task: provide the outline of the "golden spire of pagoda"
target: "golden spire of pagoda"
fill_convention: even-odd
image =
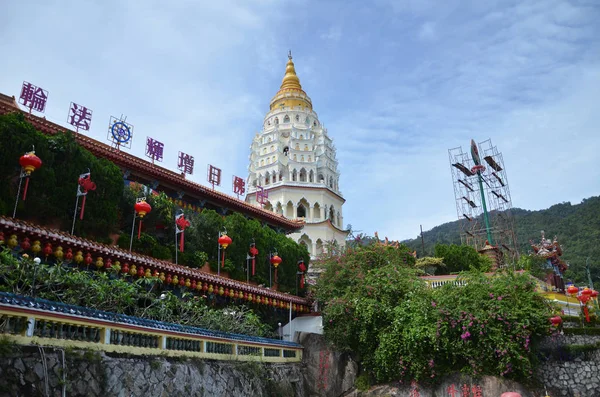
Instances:
[[[295,66],[292,59],[291,51],[288,52],[288,61],[286,65],[286,70],[279,90],[272,100],[270,108],[272,111],[276,106],[287,107],[306,107],[312,110],[312,103],[310,99],[303,90],[295,70]]]
[[[296,73],[294,64],[292,58],[291,51],[289,51],[288,56],[288,61],[286,65],[286,71],[279,91],[286,89],[291,89],[302,90],[302,88],[298,77]]]

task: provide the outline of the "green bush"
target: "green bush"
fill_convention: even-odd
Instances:
[[[355,353],[364,371],[379,382],[398,380],[434,381],[440,377],[458,371],[474,376],[487,375],[502,376],[523,380],[530,376],[536,363],[535,350],[538,342],[550,332],[549,318],[552,308],[535,290],[535,285],[527,274],[500,273],[490,278],[478,271],[461,275],[465,285],[461,287],[450,285],[434,289],[428,288],[417,276],[414,259],[407,258],[408,249],[373,245],[349,250],[340,255],[326,257],[321,264],[325,270],[316,287],[316,296],[323,309],[324,336],[339,349]]]

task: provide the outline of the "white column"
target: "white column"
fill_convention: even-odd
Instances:
[[[293,214],[292,219],[293,219],[297,218],[297,204],[293,204]]]
[[[309,221],[312,222],[314,221],[314,206],[310,206],[309,211]]]

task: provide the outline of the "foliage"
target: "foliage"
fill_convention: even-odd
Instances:
[[[207,260],[215,272],[223,259],[218,257],[218,234],[225,229],[233,242],[225,251],[225,267],[220,270],[228,272],[231,278],[239,280],[246,280],[246,272],[247,256],[251,243],[255,242],[259,254],[256,260],[256,275],[250,278],[259,283],[269,285],[269,266],[268,255],[270,251],[276,250],[283,261],[278,270],[279,291],[296,293],[296,281],[297,261],[303,259],[308,265],[310,257],[306,248],[284,235],[279,233],[255,220],[249,220],[240,213],[236,213],[223,217],[213,210],[206,209],[199,213],[184,209],[185,218],[190,221],[190,225],[185,231],[185,253],[178,253],[178,263],[191,267],[201,268]],[[163,193],[157,194],[145,194],[142,185],[135,185],[126,188],[121,203],[121,212],[125,215],[122,222],[123,229],[128,231],[122,234],[118,243],[121,248],[129,249],[131,224],[133,220],[133,207],[137,197],[145,196],[153,209],[143,220],[143,232],[140,240],[134,237],[132,250],[161,259],[175,260],[174,217],[179,208]]]
[[[564,328],[563,331],[565,335],[600,335],[600,328],[584,327],[578,328],[580,327],[576,328]]]
[[[42,224],[51,224],[70,231],[75,203],[78,177],[89,169],[98,189],[89,193],[85,209],[85,222],[76,222],[76,234],[83,236],[92,236],[104,238],[117,227],[117,208],[123,189],[123,179],[119,168],[107,160],[99,159],[76,143],[71,133],[58,133],[51,136],[42,134],[26,121],[21,113],[14,113],[0,116],[0,214],[12,216],[19,180],[18,176],[20,171],[19,157],[35,148],[36,155],[42,159],[42,167],[31,175],[26,202],[20,200],[17,212],[18,217],[24,219],[33,219]]]
[[[467,286],[459,287],[449,285],[435,289],[428,288],[417,276],[414,261],[407,258],[408,249],[402,246],[398,249],[373,245],[349,250],[337,257],[332,256],[323,259],[324,273],[315,286],[317,300],[323,307],[324,336],[338,349],[356,353],[364,371],[378,381],[403,380],[435,381],[438,377],[457,371],[473,375],[492,375],[523,379],[529,376],[535,365],[535,355],[532,349],[542,337],[548,333],[551,308],[535,290],[535,284],[527,274],[502,273],[489,278],[479,271],[462,274]]]
[[[424,270],[428,274],[432,275],[436,273],[441,274],[440,269],[446,267],[445,263],[443,262],[443,258],[431,257],[423,257],[416,260],[416,267]]]
[[[515,230],[520,254],[531,254],[530,239],[539,240],[541,230],[546,231],[548,238],[556,235],[563,248],[563,254],[562,259],[569,263],[570,267],[566,274],[567,278],[578,283],[589,283],[585,269],[587,257],[589,258],[591,276],[594,283],[600,284],[600,245],[596,244],[600,238],[600,195],[581,200],[580,204],[573,205],[569,202],[557,204],[546,209],[535,211],[530,211],[518,208],[512,208],[515,224]],[[426,254],[431,254],[436,244],[460,244],[458,220],[437,226],[423,233]],[[420,237],[403,242],[423,256]]]
[[[490,271],[491,269],[491,263],[489,258],[479,254],[474,248],[464,245],[449,245],[437,244],[435,247],[435,257],[442,258],[444,263],[446,266],[443,268],[439,268],[436,274],[451,274],[469,270]]]
[[[22,295],[30,295],[54,301],[118,313],[223,331],[259,336],[274,336],[267,325],[261,322],[260,318],[251,310],[243,306],[219,309],[211,307],[214,303],[211,299],[192,295],[179,289],[172,291],[167,289],[158,278],[125,279],[117,276],[114,271],[104,272],[90,272],[62,265],[35,264],[29,259],[17,259],[8,250],[0,252],[0,290]]]

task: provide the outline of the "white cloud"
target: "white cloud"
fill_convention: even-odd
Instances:
[[[423,24],[422,24],[418,32],[418,38],[423,41],[432,41],[436,39],[437,37],[436,27],[434,23],[432,22],[427,22]]]

